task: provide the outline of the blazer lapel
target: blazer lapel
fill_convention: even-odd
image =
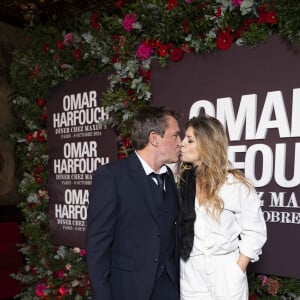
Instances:
[[[157,213],[157,209],[155,205],[155,201],[151,198],[152,193],[149,184],[149,179],[146,174],[138,158],[135,153],[130,156],[129,165],[129,167],[130,173],[137,188],[138,189],[141,201],[144,201],[148,208],[153,218],[157,224],[158,226]]]

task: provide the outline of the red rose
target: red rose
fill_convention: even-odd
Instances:
[[[218,7],[216,12],[215,15],[218,19],[221,15],[222,11],[221,7]]]
[[[43,52],[49,52],[49,45],[46,43],[45,43],[42,48]]]
[[[59,40],[57,40],[56,44],[57,48],[62,50],[64,48],[63,41]]]
[[[81,58],[82,54],[80,50],[79,49],[75,49],[73,53],[73,56],[75,60],[79,60]]]
[[[150,75],[151,73],[149,69],[145,70],[141,67],[143,66],[140,66],[139,71],[140,76],[144,77],[145,79],[145,81],[150,81]]]
[[[125,148],[128,148],[130,145],[130,138],[128,137],[127,136],[124,140],[124,144]]]
[[[36,133],[36,140],[39,142],[45,142],[46,140],[45,134],[42,130],[38,130]]]
[[[123,0],[118,0],[120,1],[115,2],[115,7],[120,8],[123,4]]]
[[[43,179],[39,176],[36,176],[35,178],[35,182],[38,184],[42,184],[43,183]]]
[[[41,121],[43,121],[43,122],[47,120],[47,114],[45,113],[44,112],[41,116]]]
[[[31,265],[30,267],[30,271],[32,275],[36,275],[36,271],[35,267]]]
[[[172,10],[178,5],[177,0],[168,0],[168,10]]]
[[[120,57],[118,56],[120,55],[115,54],[114,56],[113,54],[112,61],[113,64],[118,62]]]
[[[99,18],[99,15],[97,13],[93,13],[90,17],[90,21],[93,22],[97,22]]]
[[[26,136],[26,138],[27,142],[31,142],[33,139],[33,135],[31,133],[27,133]]]
[[[39,107],[43,107],[44,106],[44,102],[43,98],[38,98],[37,103]]]
[[[183,55],[183,53],[181,49],[179,48],[174,48],[171,52],[171,53],[170,57],[172,61],[176,62],[180,60],[181,60],[181,59]]]
[[[157,39],[150,39],[146,42],[148,46],[148,47],[152,48],[159,47],[162,45],[160,41]]]
[[[91,27],[92,27],[97,30],[101,30],[99,29],[101,28],[99,23],[96,21],[91,21],[90,25],[91,23]]]
[[[126,154],[125,153],[121,153],[118,155],[118,159],[122,159],[126,157]]]
[[[36,165],[35,167],[34,165],[34,170],[35,174],[40,174],[42,172],[42,168],[38,165]]]
[[[150,69],[149,69],[145,71],[143,77],[145,78],[146,82],[149,82],[151,78],[151,73]]]
[[[77,293],[81,296],[85,295],[84,294],[84,289],[83,288],[79,286],[77,289]]]
[[[229,32],[229,30],[224,31],[226,32],[220,31],[217,37],[217,45],[219,49],[224,50],[228,49],[232,43],[233,41],[233,39]]]

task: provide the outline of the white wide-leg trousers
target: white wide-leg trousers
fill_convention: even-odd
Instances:
[[[224,255],[200,255],[191,257],[185,262],[181,259],[180,266],[180,300],[248,300],[248,285],[246,273],[243,272],[237,264],[237,261],[239,254],[238,250],[236,252]]]

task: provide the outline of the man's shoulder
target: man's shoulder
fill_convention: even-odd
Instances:
[[[127,157],[110,162],[104,165],[99,166],[96,171],[97,172],[103,172],[107,171],[112,172],[120,172],[121,168],[122,169],[128,168],[129,164],[136,158],[136,155],[132,154]]]

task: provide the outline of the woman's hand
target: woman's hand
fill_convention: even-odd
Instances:
[[[250,261],[250,259],[246,256],[240,253],[237,263],[239,267],[240,267],[243,272],[245,272]]]

